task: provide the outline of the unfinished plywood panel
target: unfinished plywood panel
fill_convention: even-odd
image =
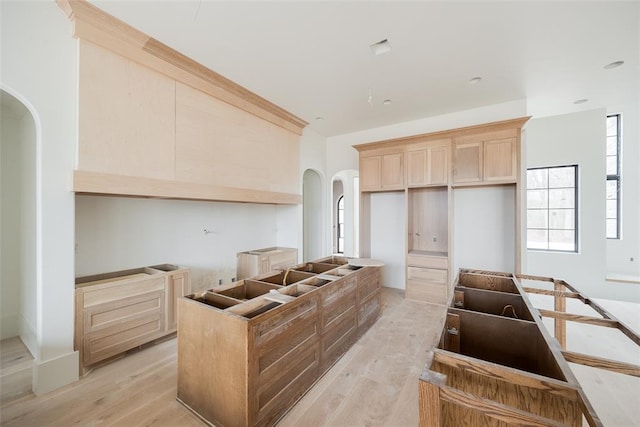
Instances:
[[[262,119],[183,84],[176,83],[176,180],[204,184],[244,188],[276,192],[298,193],[299,156],[298,135],[270,123]]]
[[[84,40],[79,40],[79,66],[78,155],[77,170],[106,173],[127,176],[174,180],[175,90],[175,81],[151,69]]]

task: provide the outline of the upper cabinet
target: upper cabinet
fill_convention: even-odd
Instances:
[[[501,132],[496,135],[477,135],[458,138],[454,141],[454,158],[453,185],[464,185],[500,183],[514,183],[518,181],[519,131],[511,130],[512,131]]]
[[[58,0],[58,4],[74,23],[74,36],[78,38],[78,152],[73,188],[76,193],[281,204],[298,204],[302,202],[299,183],[299,138],[307,123],[275,105],[130,26],[103,12],[87,1]]]
[[[387,191],[400,190],[404,189],[404,151],[399,152],[394,152],[383,154],[372,155],[368,154],[360,156],[360,187],[362,191]]]
[[[444,141],[424,147],[409,146],[406,153],[407,161],[407,187],[418,187],[438,185],[447,185],[449,178],[449,163],[450,141]]]
[[[511,184],[519,182],[520,136],[523,126],[529,117],[515,119],[395,139],[369,143],[354,146],[359,152],[360,189],[364,192],[383,191],[394,191],[412,188],[433,187],[450,185],[455,187],[500,184]]]

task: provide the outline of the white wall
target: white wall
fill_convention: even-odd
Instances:
[[[527,129],[527,168],[575,164],[579,164],[578,199],[579,253],[564,253],[536,251],[527,251],[526,273],[563,278],[591,297],[640,301],[640,289],[638,285],[615,283],[605,283],[607,251],[607,242],[605,236],[605,122],[606,112],[603,108],[584,112],[530,120]]]
[[[327,214],[330,204],[329,198],[331,193],[330,188],[331,183],[326,177],[326,139],[308,127],[304,129],[300,142],[300,179],[302,184],[304,178],[304,174],[306,170],[311,170],[318,174],[320,181],[320,202],[318,216],[315,220],[318,224],[315,230],[307,230],[299,232],[299,240],[296,247],[300,248],[299,253],[301,261],[302,259],[302,249],[306,242],[303,242],[304,234],[313,232],[314,248],[312,254],[320,253],[322,257],[331,253],[331,240],[326,238],[328,234],[327,230],[331,227],[330,220],[331,216]],[[318,257],[310,256],[314,259]]]
[[[221,278],[227,284],[236,276],[236,253],[243,251],[278,245],[278,223],[276,206],[251,204],[144,199],[90,196],[76,196],[76,276],[82,276],[163,263],[174,263],[191,269],[193,290],[198,291],[217,286]],[[296,229],[297,223],[289,223],[289,228]]]
[[[36,150],[37,260],[37,334],[39,351],[34,370],[34,392],[40,394],[76,380],[78,376],[78,355],[73,350],[74,308],[74,259],[73,246],[74,224],[74,198],[71,192],[70,172],[75,164],[77,100],[77,41],[71,37],[71,23],[54,2],[12,2],[2,1],[1,6],[1,45],[2,59],[0,71],[2,88],[23,102],[34,116],[37,136]]]
[[[383,261],[385,265],[382,269],[382,285],[386,287],[405,289],[406,285],[405,275],[406,231],[405,225],[406,221],[406,201],[404,192],[383,192],[381,193],[371,193],[370,200],[371,258]]]
[[[636,104],[612,107],[608,109],[607,114],[622,113],[622,161],[621,218],[622,222],[621,239],[607,239],[607,273],[619,275],[640,280],[640,128],[640,104]]]
[[[2,207],[0,221],[0,239],[1,243],[0,254],[0,324],[1,328],[0,339],[19,336],[20,300],[20,289],[21,285],[20,274],[20,190],[15,186],[20,184],[20,173],[18,160],[20,156],[20,118],[3,105],[0,125],[0,203]]]
[[[515,233],[515,186],[494,186],[488,187],[460,188],[453,190],[453,219],[454,223],[453,232],[453,259],[452,280],[455,276],[459,268],[483,269],[497,271],[513,272],[516,268]]]

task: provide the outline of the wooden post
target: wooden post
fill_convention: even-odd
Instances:
[[[565,350],[566,348],[566,320],[562,318],[554,318],[554,334],[562,349]],[[554,295],[554,311],[565,312],[566,310],[566,299],[564,295],[558,293]],[[554,290],[559,291],[564,291],[566,290],[564,286],[561,282],[554,281]]]
[[[440,387],[446,385],[446,377],[439,373],[427,370],[425,370],[418,382],[419,406],[419,427],[441,427],[441,422]]]

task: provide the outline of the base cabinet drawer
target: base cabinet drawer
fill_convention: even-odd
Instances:
[[[426,281],[426,282],[446,284],[448,275],[448,270],[426,268],[412,267],[408,267],[408,274],[407,278],[410,280]]]
[[[421,267],[425,268],[448,269],[448,260],[446,257],[430,256],[418,255],[412,254],[408,254],[407,260],[407,264],[410,266]]]
[[[434,283],[412,280],[408,280],[406,288],[406,298],[409,299],[443,305],[448,303],[448,285],[445,283]]]

